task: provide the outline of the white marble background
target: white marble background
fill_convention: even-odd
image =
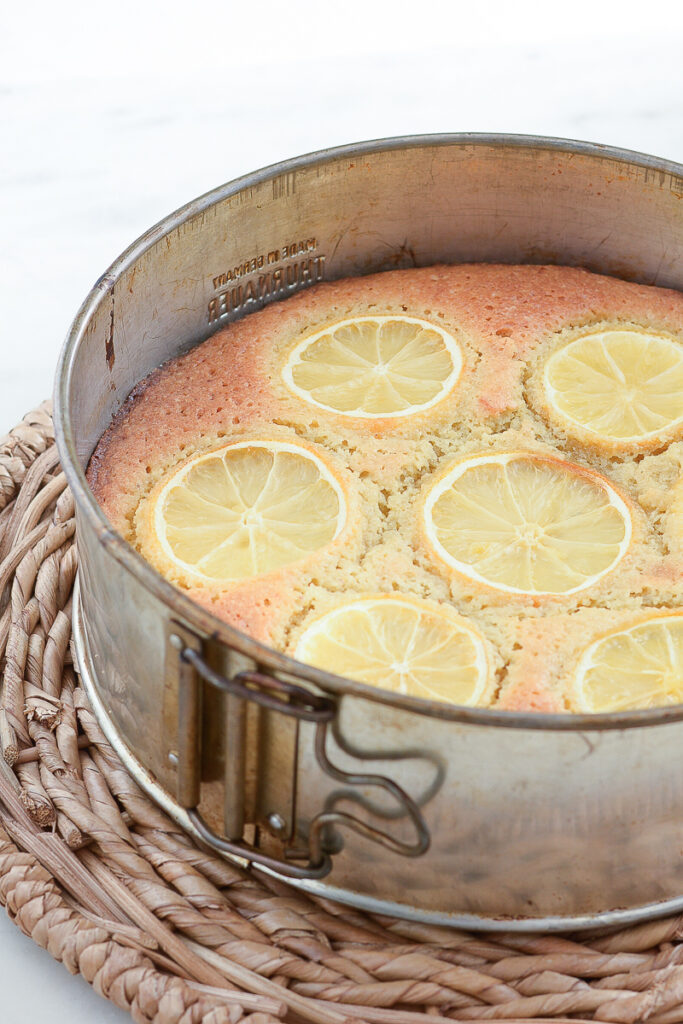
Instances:
[[[449,0],[348,0],[335,4],[269,0],[235,3],[123,0],[110,4],[7,0],[0,8],[0,435],[51,392],[54,365],[69,322],[92,283],[127,244],[168,212],[220,183],[268,163],[331,145],[400,134],[451,131],[495,131],[560,135],[641,150],[683,162],[683,8],[678,0],[647,4],[586,0],[561,5],[545,0],[490,0],[485,6]],[[54,1024],[126,1021],[125,1014],[106,1004],[23,937],[0,910],[0,1020],[5,1024],[48,1019]]]

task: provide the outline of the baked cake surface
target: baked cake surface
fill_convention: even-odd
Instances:
[[[568,267],[464,265],[399,271],[321,284],[237,321],[183,356],[154,371],[131,395],[94,452],[87,474],[94,493],[115,528],[167,577],[224,620],[275,648],[303,657],[314,625],[334,612],[335,629],[346,628],[338,609],[348,606],[376,637],[385,611],[415,618],[415,643],[451,627],[480,681],[454,699],[515,710],[600,710],[602,661],[620,667],[631,644],[641,651],[664,642],[675,674],[683,649],[681,574],[683,551],[683,376],[675,376],[683,347],[683,295],[673,291],[642,286]],[[658,411],[631,412],[628,384],[618,370],[594,360],[612,359],[610,345],[633,346],[648,336],[647,356],[636,352],[639,378],[651,380]],[[248,490],[273,494],[260,513],[242,514],[240,540],[207,540],[207,502],[245,505]],[[364,331],[375,332],[392,355],[403,344],[395,377],[373,379],[374,396],[360,409],[357,382],[370,372],[361,356]],[[640,703],[683,700],[683,665],[664,696],[643,696]],[[430,662],[432,695],[444,700],[437,668]],[[383,414],[372,405],[394,395],[398,411]],[[205,532],[190,534],[183,518],[186,511]],[[380,596],[405,597],[407,604],[376,604]],[[306,359],[325,359],[327,377]],[[657,620],[659,632],[651,635],[640,624]],[[585,374],[578,390],[571,385],[574,373]],[[605,374],[618,390],[604,393]],[[414,356],[426,352],[425,374]],[[287,531],[304,517],[306,530]]]

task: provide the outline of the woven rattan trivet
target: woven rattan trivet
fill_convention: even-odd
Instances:
[[[440,1024],[455,1020],[526,1022],[601,1021],[681,1024],[683,1017],[683,917],[668,918],[597,938],[474,934],[404,922],[363,913],[304,896],[279,883],[254,876],[196,847],[136,786],[97,727],[69,656],[71,593],[77,563],[72,502],[59,469],[49,409],[44,404],[0,442],[0,655],[3,659],[0,711],[0,899],[19,926],[72,972],[80,971],[96,990],[130,1012],[136,1021],[162,1024],[312,1022],[316,1024]]]

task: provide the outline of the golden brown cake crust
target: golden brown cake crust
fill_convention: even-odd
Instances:
[[[460,265],[398,271],[320,284],[231,324],[182,357],[157,369],[134,390],[97,446],[88,469],[89,485],[115,528],[140,548],[135,516],[156,484],[189,456],[236,441],[265,436],[314,446],[323,452],[351,495],[350,519],[344,542],[312,564],[299,564],[227,587],[184,584],[190,596],[225,620],[265,642],[285,650],[308,617],[340,595],[396,590],[447,603],[475,620],[497,652],[499,706],[511,709],[566,710],[563,679],[582,635],[579,623],[609,627],[652,607],[680,607],[683,548],[683,443],[680,430],[639,457],[582,442],[545,413],[538,396],[538,367],[563,337],[589,327],[628,325],[683,338],[683,297],[679,292],[638,285],[568,267],[542,266]],[[544,600],[474,588],[434,558],[420,534],[418,512],[425,490],[455,460],[473,453],[515,451],[559,457],[607,477],[632,512],[635,540],[615,571],[581,593]],[[281,376],[283,361],[301,336],[346,316],[401,314],[427,319],[452,334],[460,348],[464,362],[457,386],[434,407],[411,416],[369,420],[335,414],[304,401],[287,388]]]

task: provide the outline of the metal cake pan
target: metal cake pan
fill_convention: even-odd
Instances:
[[[137,781],[196,839],[313,892],[369,909],[426,921],[486,929],[557,930],[635,921],[683,909],[683,782],[678,761],[683,744],[683,707],[594,716],[569,716],[466,709],[389,694],[294,662],[219,621],[165,581],[113,530],[95,501],[83,474],[96,443],[134,386],[159,364],[198,344],[223,324],[318,281],[440,261],[573,264],[642,283],[683,287],[683,167],[644,155],[565,140],[513,136],[443,135],[378,141],[324,151],[267,168],[216,189],[166,218],[133,244],[96,283],[73,322],[57,371],[55,414],[60,455],[76,502],[80,567],[74,629],[81,672],[101,726]]]

